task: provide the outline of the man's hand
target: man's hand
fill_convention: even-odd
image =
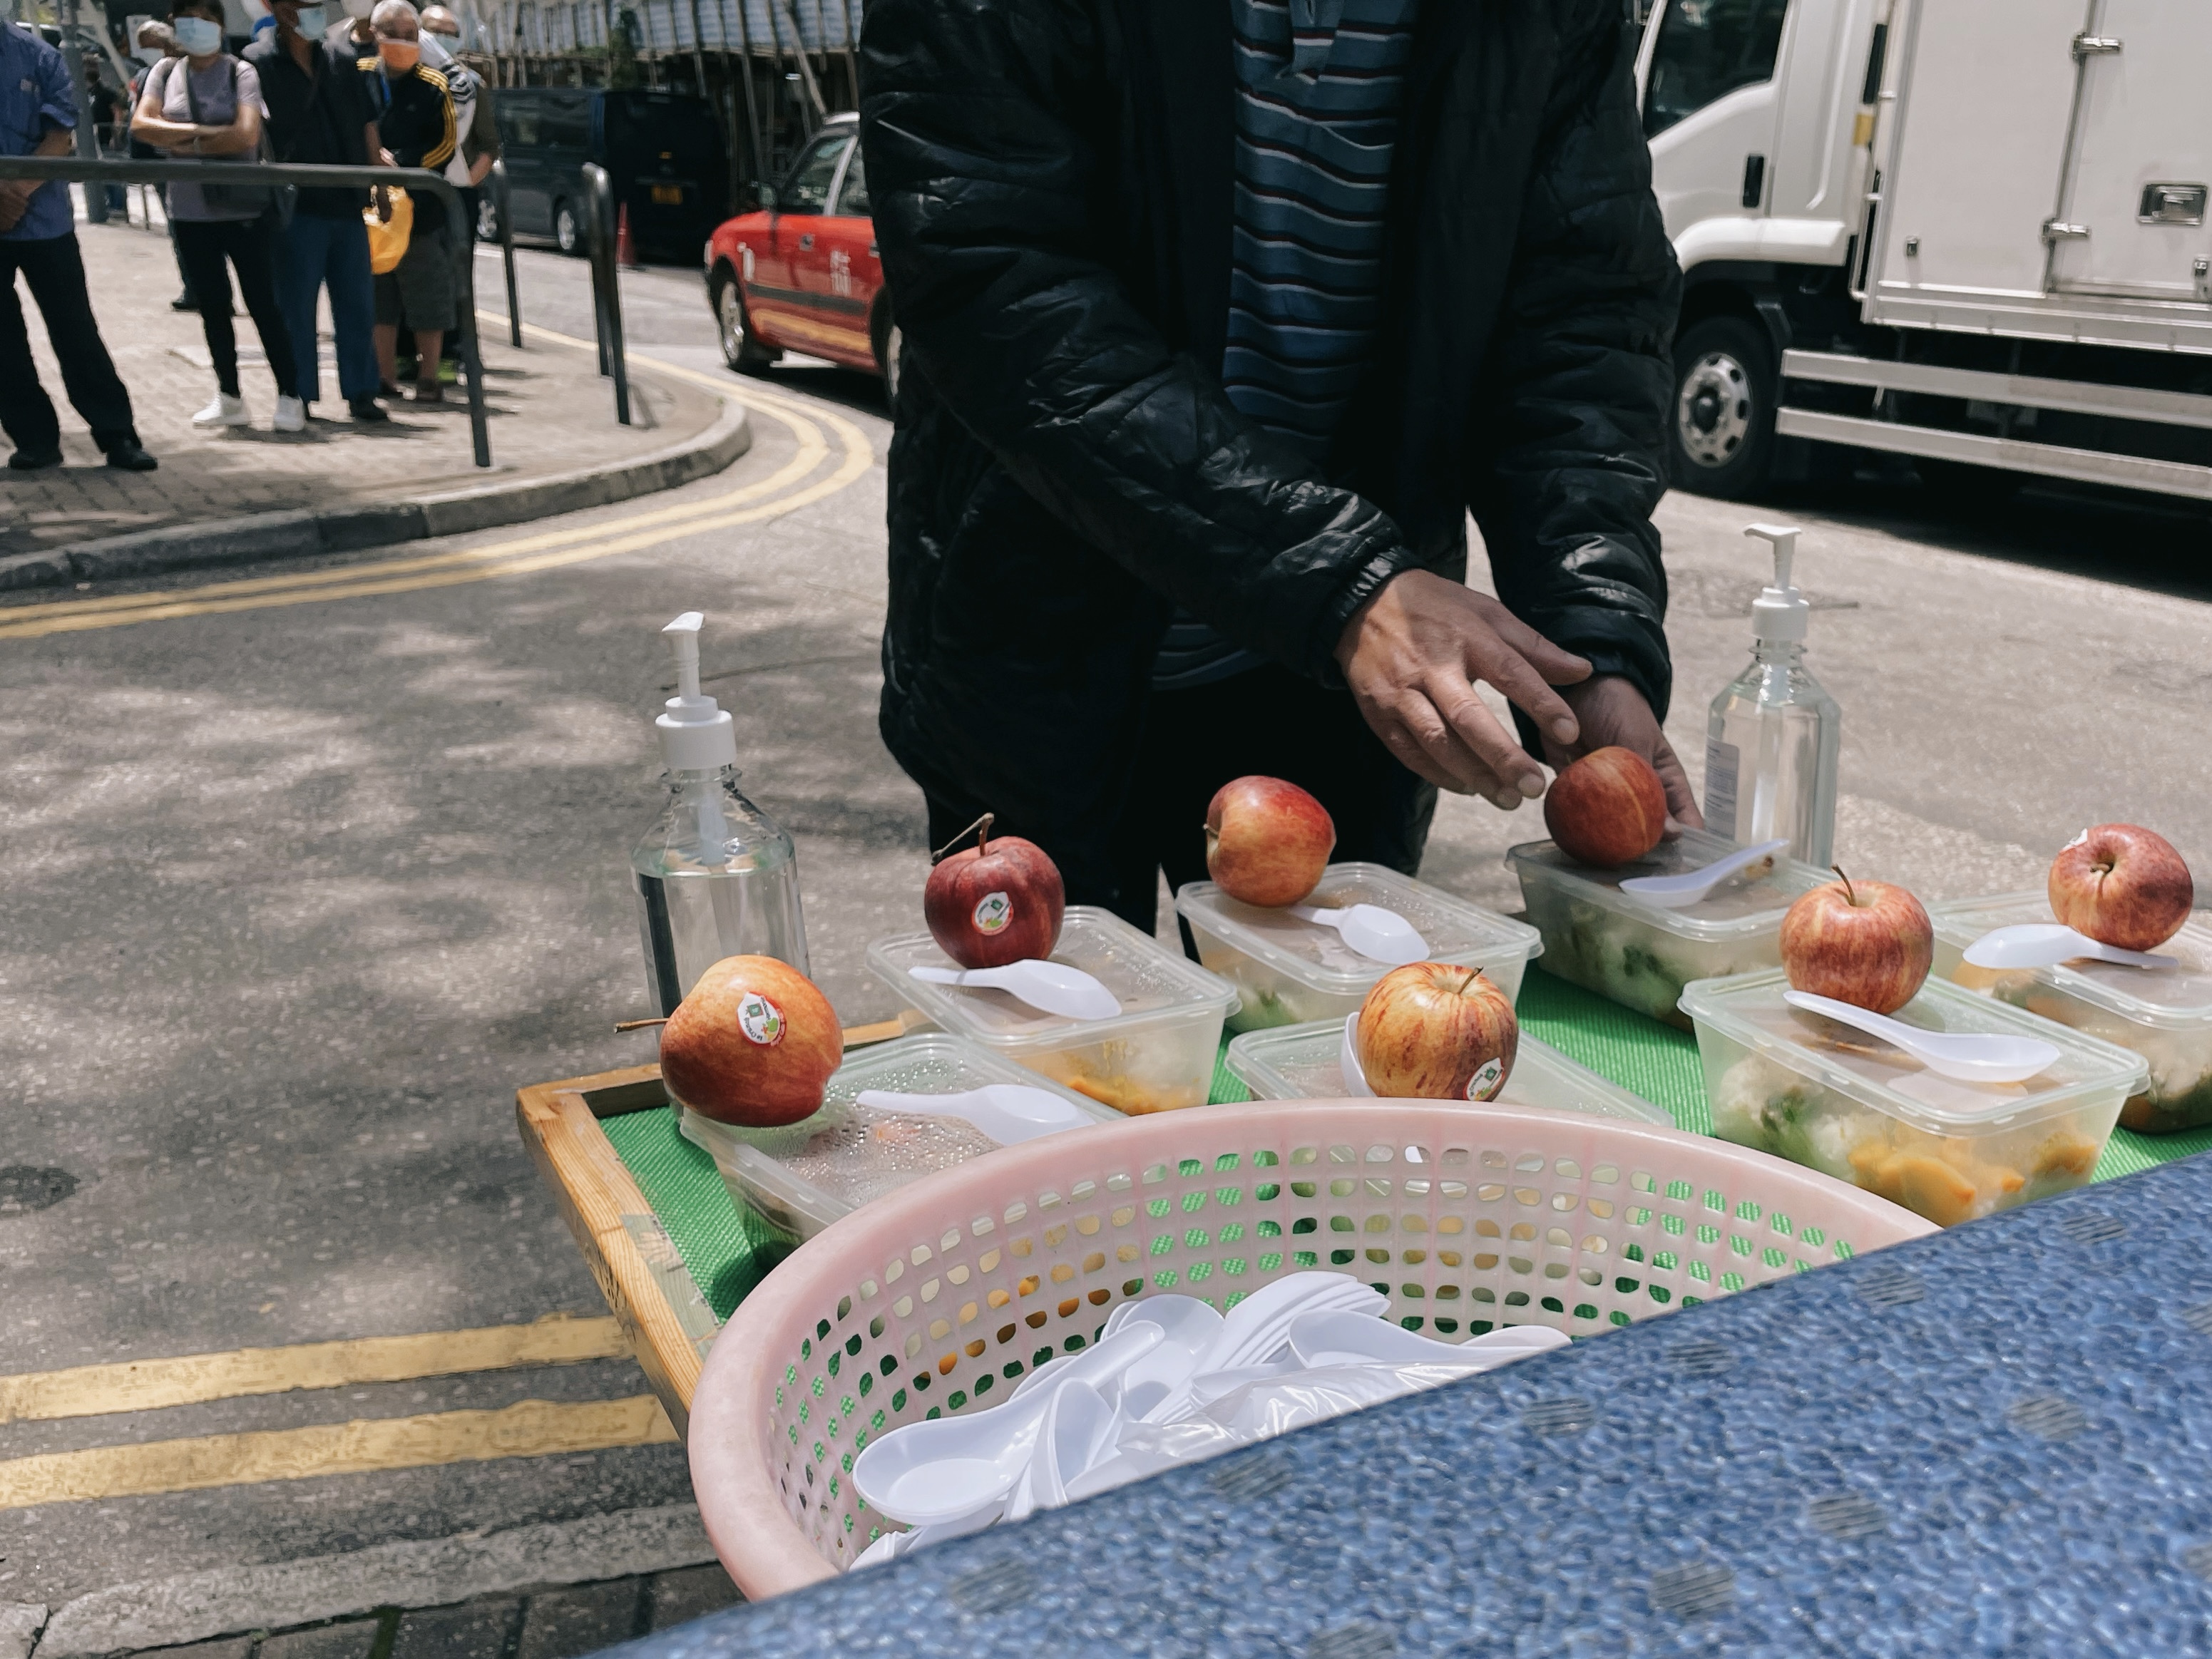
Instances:
[[[1574,684],[1589,676],[1590,664],[1543,639],[1498,601],[1434,573],[1412,569],[1393,578],[1353,617],[1334,653],[1364,719],[1402,764],[1443,788],[1485,796],[1504,811],[1542,794],[1547,783],[1538,763],[1522,750],[1475,692],[1475,682],[1487,682],[1528,715],[1558,744],[1573,744],[1581,729],[1574,708],[1553,686]]]
[[[1595,749],[1613,745],[1626,748],[1647,758],[1657,773],[1665,789],[1670,817],[1678,824],[1703,829],[1705,823],[1682,767],[1644,696],[1631,681],[1607,674],[1567,688],[1562,695],[1578,717],[1580,736],[1566,742],[1546,739],[1546,760],[1557,769]]]
[[[30,194],[15,184],[0,185],[0,234],[14,228],[27,210]]]

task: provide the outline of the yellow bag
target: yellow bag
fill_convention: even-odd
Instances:
[[[368,240],[372,272],[380,275],[394,270],[406,252],[411,234],[412,207],[407,193],[402,187],[389,187],[392,216],[388,222],[379,219],[374,203],[362,210]]]

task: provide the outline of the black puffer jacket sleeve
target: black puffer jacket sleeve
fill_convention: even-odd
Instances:
[[[1214,375],[1177,352],[1134,306],[1100,240],[1101,160],[1091,135],[1114,131],[1097,0],[869,0],[862,38],[861,128],[881,256],[903,337],[904,360],[1017,480],[1073,531],[1152,588],[1244,644],[1297,671],[1325,679],[1343,623],[1382,582],[1418,562],[1390,517],[1359,495],[1328,483],[1303,456],[1263,434],[1231,406]]]
[[[1550,639],[1635,682],[1663,717],[1672,687],[1663,625],[1667,586],[1651,513],[1665,488],[1664,414],[1671,387],[1670,336],[1680,299],[1680,273],[1650,188],[1650,170],[1631,77],[1632,46],[1615,4],[1583,2],[1583,22],[1565,40],[1524,207],[1516,255],[1474,426],[1470,505],[1490,549],[1498,593],[1516,613]]]

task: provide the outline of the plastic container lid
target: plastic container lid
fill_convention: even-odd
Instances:
[[[1225,1062],[1256,1099],[1333,1098],[1346,1095],[1340,1060],[1345,1021],[1330,1019],[1247,1033],[1231,1040]],[[1674,1118],[1663,1109],[1622,1088],[1523,1032],[1520,1038],[1514,1068],[1495,1104],[1573,1111],[1674,1128]]]
[[[2174,938],[2154,949],[2180,959],[2179,968],[2148,970],[2118,964],[2084,961],[2030,970],[2008,970],[2008,978],[2021,974],[2135,1024],[2163,1030],[2194,1030],[2212,1027],[2212,925],[2202,912],[2194,913]],[[1996,927],[2027,923],[2049,923],[2054,920],[2045,893],[2031,892],[1963,900],[1930,907],[1930,918],[1939,941],[1960,950]]]
[[[830,1078],[820,1111],[795,1125],[757,1130],[720,1123],[684,1108],[679,1113],[683,1134],[715,1157],[727,1176],[751,1199],[787,1212],[807,1237],[878,1196],[995,1147],[997,1141],[963,1121],[865,1109],[853,1103],[859,1093],[878,1089],[923,1094],[954,1093],[999,1083],[1042,1089],[1069,1102],[1091,1123],[1121,1122],[1123,1116],[963,1038],[943,1033],[923,1033],[854,1052]],[[912,1133],[887,1139],[869,1131],[887,1124]]]
[[[866,960],[878,976],[938,1024],[1004,1053],[1063,1048],[1077,1042],[1094,1043],[1177,1018],[1225,1018],[1242,1000],[1237,988],[1163,946],[1105,908],[1072,905],[1066,911],[1060,940],[1050,958],[1089,972],[1115,994],[1124,1012],[1114,1019],[1078,1021],[1033,1009],[1004,991],[934,984],[915,979],[908,970],[915,966],[957,967],[927,933],[879,939],[868,946]]]
[[[1940,1077],[1886,1043],[1789,1006],[1781,998],[1789,987],[1785,972],[1778,969],[1690,983],[1680,1004],[1700,1028],[1709,1028],[1788,1070],[1866,1106],[1939,1136],[2009,1129],[2097,1103],[2113,1106],[2146,1085],[2148,1069],[2140,1055],[1934,977],[1893,1018],[1934,1031],[1999,1033],[2039,1038],[2057,1047],[2061,1056],[2045,1073],[2022,1084],[1969,1084]]]
[[[1347,862],[1330,866],[1304,903],[1324,908],[1368,903],[1394,911],[1419,931],[1428,948],[1425,959],[1450,963],[1488,964],[1509,959],[1528,960],[1542,951],[1541,935],[1526,924],[1500,916],[1377,864]],[[1224,943],[1258,960],[1284,976],[1330,994],[1359,997],[1392,967],[1352,951],[1334,928],[1297,919],[1285,909],[1255,907],[1231,897],[1212,882],[1193,882],[1178,890],[1176,910]]]
[[[1643,858],[1616,868],[1604,869],[1579,864],[1550,841],[1522,844],[1509,850],[1507,860],[1524,880],[1534,878],[1566,889],[1571,894],[1680,938],[1699,940],[1727,940],[1755,935],[1778,926],[1784,913],[1799,895],[1834,879],[1828,872],[1781,857],[1770,874],[1753,881],[1730,879],[1692,906],[1669,909],[1620,890],[1620,882],[1632,878],[1680,874],[1701,868],[1735,850],[1738,843],[1703,830],[1686,829],[1676,840],[1664,841]]]

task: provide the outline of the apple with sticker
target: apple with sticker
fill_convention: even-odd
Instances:
[[[994,815],[988,812],[935,854],[923,896],[925,919],[933,939],[948,957],[965,969],[999,967],[1018,961],[1048,957],[1058,942],[1065,910],[1064,884],[1055,864],[1040,847],[1023,837],[991,835]],[[975,844],[956,851],[972,832]]]

